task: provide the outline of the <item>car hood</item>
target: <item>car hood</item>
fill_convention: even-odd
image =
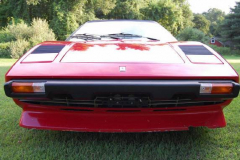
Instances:
[[[82,63],[95,63],[93,62],[100,63],[142,63],[184,63],[184,62],[179,55],[170,45],[166,44],[136,44],[138,43],[132,44],[128,43],[102,44],[84,44],[76,43],[71,48],[65,55],[61,61],[63,63],[73,62],[73,63],[77,62]]]
[[[92,42],[85,43],[77,42],[63,42],[58,41],[54,42],[44,42],[34,47],[21,58],[15,64],[6,75],[6,80],[17,79],[230,79],[238,82],[238,75],[230,65],[216,52],[204,44],[197,42],[180,42],[164,43],[154,42],[139,43],[127,41],[125,42],[121,41],[101,42],[102,43]],[[200,50],[203,45],[205,50]]]

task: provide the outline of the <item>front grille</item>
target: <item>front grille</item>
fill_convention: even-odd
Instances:
[[[27,103],[33,104],[37,104],[47,106],[62,106],[77,107],[98,108],[159,108],[176,107],[180,107],[201,106],[205,106],[223,103],[225,101],[221,100],[203,100],[183,99],[161,100],[151,100],[150,98],[146,97],[122,97],[118,96],[120,97],[98,97],[93,100],[83,100],[63,99],[41,100],[27,100],[21,99],[20,101]]]

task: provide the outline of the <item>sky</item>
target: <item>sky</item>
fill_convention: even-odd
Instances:
[[[234,7],[236,3],[234,2],[239,1],[240,1],[240,0],[188,0],[188,1],[190,5],[190,7],[193,13],[199,13],[206,12],[209,10],[207,9],[213,8],[217,8],[222,10],[226,13],[229,13],[230,12],[230,8],[233,8]]]

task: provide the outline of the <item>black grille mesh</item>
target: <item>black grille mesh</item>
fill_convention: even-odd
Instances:
[[[19,100],[26,103],[42,105],[47,106],[58,106],[88,108],[126,108],[124,109],[131,108],[156,108],[177,107],[183,107],[200,106],[204,106],[218,104],[225,102],[221,100],[217,101],[211,100],[198,100],[184,99],[178,100],[180,99],[172,100],[151,100],[147,98],[135,99],[137,100],[132,101],[121,99],[123,100],[114,100],[114,101],[104,97],[99,97],[101,98],[97,98],[94,100],[80,100],[64,99],[44,100]]]

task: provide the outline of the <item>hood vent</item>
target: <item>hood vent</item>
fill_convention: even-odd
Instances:
[[[42,45],[40,46],[34,50],[31,54],[37,54],[52,53],[58,53],[66,46],[64,45]]]
[[[54,60],[61,51],[65,46],[66,45],[42,45],[37,48],[22,61],[24,63],[46,63],[54,61]]]
[[[179,47],[185,54],[190,61],[191,63],[198,64],[223,64],[221,60],[217,57],[210,51],[204,46],[202,45],[179,45]]]
[[[204,46],[198,45],[189,46],[185,45],[179,45],[180,49],[187,55],[213,55],[213,53],[212,53],[206,48]]]

